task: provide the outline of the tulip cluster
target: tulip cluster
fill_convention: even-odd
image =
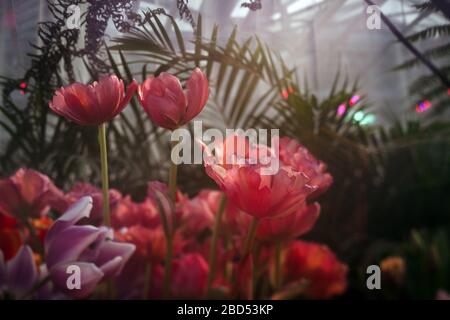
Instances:
[[[171,209],[167,185],[159,182],[150,182],[146,199],[138,203],[114,189],[109,190],[112,219],[112,228],[102,227],[100,218],[102,210],[101,191],[92,185],[79,183],[66,193],[58,189],[46,176],[29,169],[21,169],[14,175],[0,181],[0,193],[5,196],[0,203],[0,248],[2,253],[0,260],[0,292],[4,297],[27,298],[69,298],[104,297],[105,280],[111,279],[118,299],[157,299],[163,297],[164,262],[167,249],[161,212],[167,216],[173,235],[173,255],[170,291],[173,298],[196,298],[261,297],[262,283],[271,294],[297,289],[294,285],[308,283],[299,295],[310,298],[327,298],[343,292],[346,286],[346,268],[326,246],[295,240],[311,229],[319,216],[320,206],[317,202],[302,202],[295,211],[281,217],[262,218],[257,226],[253,261],[241,266],[242,248],[253,216],[239,208],[241,202],[233,202],[231,196],[225,206],[221,209],[224,193],[217,190],[204,190],[192,198],[178,191],[176,195],[176,205]],[[67,288],[67,268],[72,264],[81,269],[81,290],[71,290]],[[222,210],[221,227],[216,244],[214,274],[211,280],[211,249],[216,220]],[[24,210],[40,198],[39,211],[25,212],[27,222],[17,208]],[[29,277],[24,279],[14,276],[15,272],[21,272],[23,267]],[[26,176],[35,178],[28,180],[26,189],[17,188]],[[250,282],[255,271],[258,278],[258,287],[254,288]],[[44,283],[38,290],[32,291],[38,283]],[[238,291],[233,290],[237,282]],[[34,239],[31,232],[37,235]]]
[[[155,125],[171,130],[186,124],[202,111],[208,99],[209,90],[207,78],[199,69],[195,69],[184,90],[178,78],[166,73],[148,79],[140,86],[133,80],[125,94],[123,82],[112,75],[88,86],[76,83],[57,91],[50,106],[53,111],[80,125],[98,125],[102,168],[102,190],[87,183],[79,183],[67,192],[60,190],[44,174],[28,169],[20,169],[15,175],[0,180],[0,297],[25,298],[86,298],[90,297],[134,299],[185,298],[193,299],[212,298],[329,298],[345,292],[347,268],[327,246],[297,240],[314,227],[321,210],[316,198],[330,187],[332,179],[325,166],[296,141],[287,137],[276,140],[277,151],[269,146],[251,144],[245,136],[233,135],[215,143],[214,151],[204,145],[206,172],[217,184],[219,190],[204,189],[192,199],[176,187],[177,167],[172,163],[168,183],[149,181],[146,199],[137,203],[130,195],[108,188],[105,124],[125,108],[137,88],[139,102]],[[267,174],[267,161],[260,156],[272,157],[276,154],[279,165],[278,171]],[[230,149],[230,142],[240,142],[245,150]],[[71,278],[73,270],[78,270],[80,279]],[[24,271],[27,277],[18,277]]]

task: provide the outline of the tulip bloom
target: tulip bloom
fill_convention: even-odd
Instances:
[[[66,211],[70,206],[84,196],[88,196],[92,197],[93,201],[93,207],[91,211],[90,217],[86,223],[94,225],[99,225],[102,219],[103,205],[103,199],[102,190],[88,183],[77,183],[64,197],[60,199],[58,211],[62,213]],[[109,199],[110,207],[114,208],[118,204],[122,197],[121,193],[114,189],[109,189]]]
[[[20,298],[31,290],[38,280],[38,273],[31,248],[27,246],[22,246],[14,257],[14,258],[5,263],[3,254],[0,250],[0,299],[3,295],[5,298]]]
[[[64,293],[70,296],[80,298],[87,297],[102,279],[117,276],[121,271],[135,249],[135,245],[124,243],[120,243],[112,241],[113,235],[113,231],[105,227],[98,228],[88,225],[74,225],[84,217],[89,217],[93,202],[91,197],[83,197],[68,209],[66,213],[56,220],[48,232],[45,239],[46,264],[51,278],[56,287]],[[67,287],[67,281],[68,277],[67,270],[68,266],[76,266],[81,270],[80,289],[70,290]]]
[[[55,187],[48,177],[30,169],[19,169],[12,177],[0,180],[0,212],[7,215],[11,215],[17,218],[24,219],[23,217],[38,218],[46,214],[53,201],[57,199],[63,195],[61,191]]]
[[[279,156],[281,161],[290,166],[295,170],[306,174],[310,180],[309,184],[317,186],[317,190],[311,196],[317,196],[323,193],[331,186],[333,179],[331,175],[326,172],[326,165],[322,162],[318,160],[303,146],[295,140],[285,137],[279,140]]]
[[[141,203],[135,203],[128,195],[119,201],[114,207],[112,211],[112,224],[114,229],[118,230],[122,228],[138,225],[148,228],[155,228],[161,224],[160,214],[159,213],[157,204],[150,198]]]
[[[346,278],[348,270],[347,266],[338,260],[335,254],[326,246],[311,242],[295,241],[291,243],[287,249],[284,267],[284,279],[288,282],[296,282],[304,279],[308,281],[307,287],[305,289],[304,293],[306,297],[316,299],[325,299],[343,293],[347,286]]]
[[[64,88],[58,89],[49,105],[54,112],[79,125],[93,125],[97,126],[110,120],[122,111],[128,104],[138,86],[135,80],[129,85],[125,94],[123,81],[118,79],[115,75],[103,78],[91,85],[86,85],[79,83],[74,83]]]
[[[245,146],[245,150],[227,148],[230,138],[239,141],[239,137],[232,136],[227,138],[223,143],[215,146],[215,156],[210,150],[206,150],[209,155],[205,164],[206,172],[220,187],[233,205],[258,219],[270,217],[284,216],[294,212],[302,207],[307,196],[314,191],[317,187],[309,185],[307,176],[282,163],[278,171],[270,176],[264,173],[265,166],[260,164],[261,150],[271,152],[270,148],[258,145],[254,146],[240,144],[236,146]],[[238,154],[237,158],[233,157],[233,153]],[[231,162],[233,158],[237,160]]]
[[[320,206],[317,202],[310,205],[305,205],[295,212],[284,217],[262,219],[258,225],[256,233],[256,238],[260,241],[268,243],[274,243],[278,241],[288,241],[297,238],[311,230],[319,216],[320,210]]]
[[[207,286],[207,280],[209,269],[208,265],[204,258],[199,254],[194,253],[185,255],[179,259],[174,261],[172,284],[171,286],[174,296],[178,298],[187,298],[191,299],[196,298],[202,298],[206,292]]]
[[[184,91],[178,78],[163,71],[158,77],[149,77],[143,84],[139,86],[138,93],[140,102],[146,112],[152,121],[157,125],[166,129],[173,130],[187,123],[202,111],[208,99],[209,94],[208,81],[204,73],[199,68],[195,68],[186,84],[186,90]]]

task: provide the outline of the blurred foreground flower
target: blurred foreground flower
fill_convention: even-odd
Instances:
[[[450,300],[450,294],[445,291],[446,290],[441,289],[440,288],[436,294],[436,300]]]
[[[381,261],[380,266],[384,277],[386,277],[386,280],[392,282],[396,285],[399,286],[403,284],[405,277],[406,269],[406,265],[405,261],[402,257],[396,256],[392,256],[386,258]]]
[[[143,84],[139,86],[138,93],[140,102],[151,120],[157,125],[166,129],[173,130],[187,123],[202,111],[208,99],[209,93],[208,81],[205,75],[199,68],[194,69],[190,78],[186,84],[186,90],[184,91],[178,78],[170,74],[163,72],[157,77],[149,77]]]
[[[112,230],[105,227],[99,228],[87,225],[80,226],[74,225],[80,220],[85,217],[89,217],[93,202],[91,197],[84,197],[70,207],[66,213],[56,220],[48,232],[45,240],[46,262],[49,272],[50,277],[57,288],[67,295],[78,298],[87,297],[94,289],[101,280],[118,275],[127,261],[135,250],[135,246],[131,244],[114,242]],[[69,290],[66,282],[68,277],[67,270],[68,266],[77,266],[81,271],[81,285],[79,290]]]
[[[55,200],[62,196],[62,192],[52,183],[48,177],[36,171],[29,169],[19,169],[13,176],[0,180],[0,212],[7,215],[11,215],[22,220],[32,218],[38,218],[47,213],[50,206]]]
[[[97,126],[101,124],[109,121],[122,111],[128,104],[138,86],[137,82],[133,80],[131,84],[129,85],[125,95],[124,82],[113,75],[99,79],[99,82],[95,82],[91,85],[86,85],[79,83],[74,83],[66,87],[58,89],[49,105],[54,112],[79,125],[93,125]]]
[[[347,286],[346,278],[348,269],[346,265],[339,261],[333,252],[327,246],[311,242],[295,241],[288,246],[285,259],[284,270],[284,279],[286,283],[293,282],[297,282],[301,280],[306,280],[307,284],[303,292],[306,297],[316,299],[326,299],[343,293]]]
[[[20,232],[18,226],[18,221],[13,217],[5,215],[0,213],[0,250],[3,254],[5,261],[7,261],[15,256],[22,244],[23,240]]]
[[[2,251],[0,251],[0,297],[7,298],[16,298],[14,299],[22,298],[29,292],[30,292],[38,280],[38,273],[32,250],[29,246],[22,246],[12,260],[5,262]]]

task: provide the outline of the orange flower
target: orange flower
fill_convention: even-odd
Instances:
[[[336,295],[341,294],[346,290],[347,285],[346,278],[348,269],[346,265],[339,261],[336,256],[327,246],[310,242],[296,241],[291,243],[287,250],[284,267],[284,279],[288,282],[295,282],[304,279],[308,281],[308,285],[305,289],[304,293],[307,298],[320,299],[330,298]]]
[[[38,219],[33,219],[32,222],[31,222],[36,231],[36,233],[41,242],[44,243],[44,240],[48,230],[53,223],[53,220],[47,216],[45,216]]]
[[[392,256],[386,258],[382,260],[380,266],[383,273],[384,274],[395,283],[395,284],[400,285],[403,283],[405,275],[406,268],[406,264],[403,258],[398,256]]]

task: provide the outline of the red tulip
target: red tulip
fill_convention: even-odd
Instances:
[[[155,228],[160,225],[161,222],[158,207],[156,202],[149,198],[147,198],[144,202],[140,203],[136,203],[128,196],[126,196],[117,203],[112,210],[112,224],[115,229],[119,229],[124,227],[128,227],[136,225],[140,225],[147,228]]]
[[[174,76],[164,72],[157,77],[149,77],[143,84],[139,86],[138,93],[139,99],[144,109],[152,121],[157,125],[166,129],[173,130],[187,123],[202,111],[208,99],[209,94],[208,81],[206,77],[199,68],[195,68],[186,84],[186,90],[184,91],[178,78]]]
[[[172,284],[171,286],[173,295],[178,298],[202,298],[206,292],[209,269],[208,265],[204,258],[199,254],[186,254],[179,259],[174,261],[173,266],[173,273]]]
[[[331,186],[333,179],[331,175],[326,172],[326,165],[322,162],[318,160],[303,146],[295,140],[285,137],[279,140],[279,156],[281,161],[294,168],[294,170],[305,173],[310,179],[310,184],[317,186],[317,190],[311,196],[316,196],[323,193]]]
[[[18,227],[18,223],[16,219],[10,216],[5,215],[0,213],[0,251],[3,252],[4,258],[7,261],[15,256],[18,251],[23,243],[23,241],[20,230]]]
[[[99,125],[112,119],[126,107],[138,86],[137,82],[134,79],[127,89],[126,94],[124,94],[124,85],[123,81],[118,79],[114,74],[107,77],[101,78],[99,82],[95,82],[91,85],[86,85],[79,83],[74,83],[64,88],[58,89],[49,105],[54,112],[80,125]]]
[[[325,299],[343,293],[347,286],[346,278],[348,269],[346,265],[339,261],[336,256],[327,246],[311,242],[295,241],[290,244],[287,250],[284,267],[284,279],[288,282],[296,282],[305,279],[308,283],[304,293],[306,297],[316,299]]]

